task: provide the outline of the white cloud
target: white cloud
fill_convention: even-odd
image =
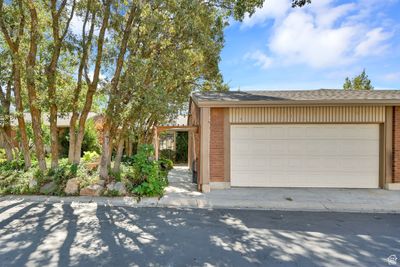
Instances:
[[[254,14],[250,17],[248,15],[245,17],[241,26],[242,28],[246,28],[251,27],[258,24],[262,24],[264,23],[269,19],[278,19],[284,16],[288,11],[291,7],[291,1],[289,0],[268,0],[270,1],[265,1],[265,2],[262,8],[258,8]]]
[[[270,50],[281,59],[284,63],[289,64],[305,63],[313,67],[326,67],[332,64],[340,65],[345,63],[349,60],[346,56],[350,49],[348,45],[352,40],[353,36],[357,29],[353,27],[330,28],[320,27],[315,25],[315,21],[312,15],[301,12],[295,12],[290,14],[276,30],[270,41],[269,46]]]
[[[259,66],[263,69],[266,69],[270,67],[272,63],[273,62],[271,58],[269,57],[264,53],[258,50],[255,51],[251,53],[247,53],[244,58],[248,60],[252,60],[256,63],[253,63],[257,66]]]
[[[291,9],[290,3],[285,0],[279,4],[275,1],[270,1],[270,7],[271,11],[267,12],[269,6],[266,6],[255,13],[253,18],[249,18],[243,25],[252,26],[263,23],[268,19],[274,19],[273,32],[267,43],[269,64],[273,61],[283,65],[304,64],[316,68],[333,68],[351,63],[363,57],[375,56],[384,53],[388,47],[388,40],[394,35],[385,26],[377,21],[366,20],[366,15],[371,6],[376,6],[375,0],[360,0],[354,3],[342,4],[337,5],[335,0],[313,0],[311,5],[301,8]],[[282,5],[289,7],[288,9],[279,13],[273,10],[284,10]],[[259,59],[253,58],[261,66]],[[263,53],[261,50],[256,53]]]
[[[392,35],[391,33],[387,32],[386,32],[381,28],[375,28],[366,33],[366,38],[363,40],[356,46],[355,51],[355,56],[359,56],[378,55],[385,51],[388,47],[389,46],[384,44],[384,41],[388,40]]]

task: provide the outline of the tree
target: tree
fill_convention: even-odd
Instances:
[[[41,127],[42,123],[42,118],[41,116],[42,112],[41,107],[38,103],[37,91],[36,86],[36,73],[37,53],[39,40],[40,36],[39,27],[39,19],[38,15],[37,8],[33,0],[28,0],[27,4],[30,16],[29,39],[29,51],[26,58],[26,84],[28,95],[30,112],[31,114],[33,132],[36,156],[38,161],[38,165],[41,171],[45,171],[47,169],[45,157],[45,153]]]
[[[371,81],[366,73],[365,68],[360,75],[356,76],[352,79],[350,80],[347,76],[346,78],[343,87],[344,90],[373,90],[374,88],[371,83]]]
[[[87,118],[92,106],[94,96],[98,87],[100,76],[100,72],[103,62],[103,51],[106,31],[108,27],[111,10],[111,0],[107,0],[100,3],[94,0],[87,0],[87,3],[84,20],[82,28],[81,53],[81,59],[78,72],[77,82],[72,105],[72,116],[70,122],[70,134],[69,157],[69,161],[76,164],[80,162],[82,144],[85,130],[85,126]],[[94,36],[94,30],[97,18],[102,16],[99,34],[97,40],[96,54],[94,66],[93,78],[91,80],[88,73],[88,61]],[[83,82],[83,76],[86,82],[88,88],[87,90],[83,107],[80,113],[78,105],[82,90]],[[86,26],[90,18],[90,23],[91,25],[87,34]],[[78,125],[76,124],[79,119]]]
[[[1,58],[1,64],[6,66],[6,73],[1,77],[1,114],[3,118],[2,139],[10,141],[9,118],[13,116],[17,117],[22,150],[26,168],[31,166],[28,132],[33,134],[34,149],[41,171],[47,170],[44,145],[48,143],[48,135],[42,127],[42,114],[50,113],[51,168],[58,166],[58,148],[57,117],[71,113],[68,159],[72,163],[79,163],[88,115],[93,108],[97,96],[101,94],[104,104],[100,105],[105,112],[104,136],[100,172],[103,178],[107,178],[113,150],[117,148],[114,168],[117,172],[127,138],[134,138],[142,143],[151,142],[153,127],[171,119],[184,108],[191,91],[226,90],[218,65],[224,41],[223,30],[228,24],[229,16],[241,21],[247,15],[252,15],[258,7],[262,7],[264,0],[157,0],[151,1],[131,0],[123,1],[101,0],[48,0],[44,1],[24,0],[6,1],[0,0],[0,53],[8,57],[7,62]],[[69,26],[74,16],[83,22],[81,35],[73,33]],[[32,130],[25,125],[24,114],[28,110],[32,116]],[[292,0],[292,7],[300,7],[311,1],[308,0]],[[105,84],[100,78],[104,74],[110,82]]]
[[[73,0],[70,8],[70,12],[66,15],[67,0],[63,0],[57,9],[57,0],[51,0],[50,2],[52,37],[53,38],[51,48],[51,59],[47,66],[46,77],[47,75],[48,98],[50,102],[50,125],[51,147],[51,168],[55,168],[58,167],[58,141],[58,132],[57,123],[58,111],[56,90],[57,68],[62,46],[69,29],[69,26],[73,16],[75,8],[75,0]],[[61,29],[63,23],[64,25],[64,29]]]
[[[18,122],[18,126],[21,137],[21,147],[24,158],[25,169],[28,169],[31,165],[31,159],[29,149],[28,137],[26,130],[26,125],[24,117],[24,110],[22,98],[22,78],[23,54],[20,48],[22,39],[24,37],[25,23],[25,12],[22,1],[20,0],[10,6],[6,12],[3,7],[4,0],[0,0],[0,25],[1,31],[8,46],[1,47],[10,51],[12,59],[13,87],[14,95],[15,99],[16,115]]]

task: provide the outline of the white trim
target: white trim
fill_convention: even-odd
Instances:
[[[385,184],[385,189],[390,190],[400,190],[400,183],[389,183]]]
[[[212,190],[229,189],[231,187],[230,182],[210,182],[210,187]]]

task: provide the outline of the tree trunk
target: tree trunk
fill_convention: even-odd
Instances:
[[[71,117],[69,131],[69,142],[68,159],[69,163],[74,163],[75,153],[76,134],[75,130],[76,128],[76,121],[78,116],[74,111]]]
[[[116,155],[114,160],[113,171],[114,172],[116,173],[120,171],[120,167],[123,154],[125,142],[125,138],[124,140],[123,136],[120,136],[120,141],[119,139]]]
[[[11,161],[15,158],[14,157],[12,149],[12,143],[4,128],[5,127],[0,127],[0,144],[2,143],[4,147],[6,153],[6,157],[7,161]]]
[[[47,77],[48,83],[48,95],[50,102],[51,100],[50,107],[50,128],[51,150],[51,168],[57,168],[58,166],[59,151],[58,144],[59,143],[58,138],[57,117],[58,109],[56,103],[56,73],[55,75],[56,69],[56,60],[58,60],[58,55],[53,55],[52,61],[49,68]]]
[[[36,154],[38,161],[40,170],[44,172],[47,168],[46,166],[44,146],[42,137],[41,122],[41,110],[37,106],[37,100],[35,78],[35,71],[37,50],[38,28],[38,20],[36,8],[32,0],[29,0],[28,5],[31,19],[30,32],[30,37],[29,52],[27,57],[26,72],[26,83],[32,120],[32,125],[34,137],[34,142],[36,150]]]
[[[12,77],[10,77],[7,83],[6,90],[4,94],[3,91],[0,87],[0,103],[2,107],[3,115],[2,113],[3,121],[3,125],[0,129],[0,138],[1,142],[3,145],[6,153],[6,157],[8,161],[10,161],[14,159],[12,148],[13,147],[11,139],[11,125],[10,127],[11,121],[10,117],[11,95],[11,91]],[[1,64],[0,67],[2,67]]]
[[[86,122],[87,119],[92,105],[93,99],[93,97],[97,88],[97,83],[96,86],[92,85],[90,85],[87,93],[84,107],[80,117],[79,120],[78,132],[76,137],[74,151],[74,161],[72,161],[76,164],[79,164],[81,156],[81,153],[82,145],[84,137]]]
[[[31,158],[29,148],[29,143],[27,134],[26,129],[26,125],[24,117],[24,111],[21,94],[21,80],[20,69],[14,64],[13,63],[14,81],[14,90],[15,102],[17,114],[18,127],[21,139],[21,148],[24,159],[24,161],[25,169],[29,169],[31,166]]]
[[[106,121],[103,130],[103,140],[100,163],[99,172],[100,178],[106,180],[107,182],[109,177],[108,174],[108,162],[110,161],[109,156],[110,158],[110,128],[111,128],[107,120]]]

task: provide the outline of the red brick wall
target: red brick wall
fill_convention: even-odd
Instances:
[[[394,107],[393,114],[393,182],[398,183],[400,183],[400,107]]]
[[[224,182],[224,108],[211,108],[210,115],[210,182]]]

